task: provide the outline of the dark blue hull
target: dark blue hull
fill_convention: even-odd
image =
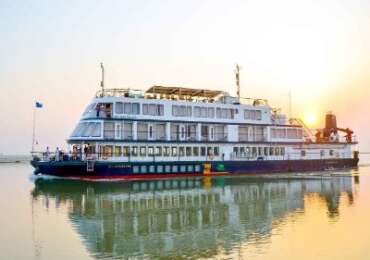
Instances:
[[[97,179],[105,179],[110,178],[115,179],[145,179],[190,176],[203,176],[222,175],[245,174],[254,174],[284,172],[294,172],[317,171],[343,169],[356,167],[358,163],[358,159],[329,159],[325,160],[279,160],[269,161],[265,160],[255,161],[208,161],[146,162],[106,162],[102,161],[94,162],[88,170],[87,162],[81,161],[52,161],[48,162],[32,161],[31,163],[35,169],[35,174],[43,174],[61,177]]]

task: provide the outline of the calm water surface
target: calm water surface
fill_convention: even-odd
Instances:
[[[30,177],[32,170],[28,164],[0,164],[0,259],[77,259],[128,258],[151,259],[155,258],[170,259],[196,258],[211,259],[285,259],[289,258],[310,259],[370,259],[370,163],[370,158],[364,158],[358,170],[334,172],[319,177],[317,173],[307,176],[285,174],[259,178],[250,177],[187,179],[142,182],[86,182],[51,179],[34,179]]]

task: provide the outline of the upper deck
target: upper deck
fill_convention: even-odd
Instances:
[[[284,115],[275,116],[266,99],[237,98],[232,96],[225,92],[217,90],[195,89],[190,88],[176,87],[153,86],[145,92],[140,90],[128,89],[107,89],[103,91],[98,91],[95,97],[83,115],[84,119],[90,119],[98,117],[120,119],[128,119],[156,121],[191,121],[235,124],[249,123],[252,124],[286,124]]]

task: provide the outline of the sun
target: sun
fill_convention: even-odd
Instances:
[[[308,113],[306,113],[303,118],[304,123],[308,126],[314,126],[317,122],[317,117],[314,113],[310,112]]]

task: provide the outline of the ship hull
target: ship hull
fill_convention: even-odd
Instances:
[[[50,161],[46,162],[40,161],[32,161],[31,163],[35,169],[34,173],[67,178],[92,179],[121,179],[126,180],[149,179],[196,176],[235,175],[262,174],[269,174],[283,172],[307,172],[346,169],[356,167],[358,163],[358,159],[336,159],[314,160],[275,160],[245,161],[199,161],[155,162],[125,162],[97,161],[92,163],[88,169],[86,161]]]

